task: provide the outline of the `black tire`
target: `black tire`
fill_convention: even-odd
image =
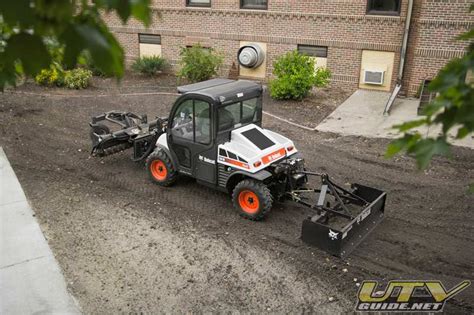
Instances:
[[[147,157],[146,162],[147,171],[151,180],[158,185],[166,187],[171,185],[176,182],[177,178],[177,172],[169,156],[164,150],[160,149],[156,149]]]
[[[257,221],[262,220],[272,207],[273,199],[270,190],[266,185],[259,181],[251,179],[245,179],[238,183],[234,188],[232,196],[234,207],[238,210],[240,215],[245,218],[250,220]]]
[[[99,140],[97,136],[95,135],[103,136],[109,134],[110,134],[110,130],[108,126],[98,123],[100,124],[95,124],[95,125],[91,127],[90,133],[90,137],[92,141],[93,146],[96,146],[99,142]]]

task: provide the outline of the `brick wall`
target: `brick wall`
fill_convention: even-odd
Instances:
[[[106,15],[106,20],[125,49],[128,60],[138,57],[138,44],[137,33],[153,33],[162,35],[162,54],[175,68],[179,60],[179,48],[196,38],[201,38],[209,45],[225,53],[224,66],[220,75],[226,75],[233,62],[237,62],[237,52],[240,41],[251,41],[266,42],[268,46],[267,57],[267,76],[271,77],[273,61],[280,55],[295,48],[300,44],[328,46],[328,66],[334,75],[331,84],[353,89],[358,87],[362,49],[370,50],[391,51],[396,53],[392,82],[392,88],[398,74],[398,66],[408,1],[402,0],[401,12],[400,16],[386,16],[366,15],[367,0],[269,0],[268,10],[241,10],[239,0],[212,0],[212,8],[198,8],[186,7],[186,0],[153,0],[153,23],[149,29],[144,29],[140,23],[131,20],[127,25],[122,25],[119,19],[113,15]],[[462,55],[466,44],[452,39],[474,25],[474,16],[468,13],[469,6],[474,0],[415,0],[415,6],[404,80],[405,94],[414,95],[421,80],[435,76],[441,67],[452,57]]]
[[[410,96],[415,96],[424,79],[433,79],[437,74],[452,58],[461,57],[464,53],[468,43],[456,40],[456,37],[474,27],[474,14],[469,13],[469,7],[474,1],[472,0],[415,0],[412,25],[410,35],[410,39],[404,76],[404,93]]]

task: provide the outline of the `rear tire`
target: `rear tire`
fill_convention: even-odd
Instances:
[[[257,221],[262,220],[272,207],[273,199],[270,191],[266,185],[261,182],[251,179],[245,179],[238,183],[234,188],[232,196],[234,207],[238,210],[240,215],[245,218],[250,220]]]
[[[148,157],[146,161],[146,165],[149,176],[152,181],[156,184],[167,187],[173,184],[177,179],[177,172],[171,160],[164,150],[159,149],[152,152]]]

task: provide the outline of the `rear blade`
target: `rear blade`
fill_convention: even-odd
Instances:
[[[330,220],[326,223],[323,216],[319,218],[315,217],[306,219],[303,221],[301,238],[304,242],[317,247],[333,255],[343,258],[348,256],[383,219],[386,197],[386,193],[377,189],[357,184],[353,184],[354,189],[353,193],[371,204],[361,209],[361,212],[352,220],[347,219],[347,223],[341,225],[340,222],[337,226]]]

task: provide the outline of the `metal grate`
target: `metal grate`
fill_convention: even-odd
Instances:
[[[228,179],[233,172],[234,171],[230,168],[229,167],[222,164],[218,164],[218,185],[221,187],[226,187],[226,184]]]

